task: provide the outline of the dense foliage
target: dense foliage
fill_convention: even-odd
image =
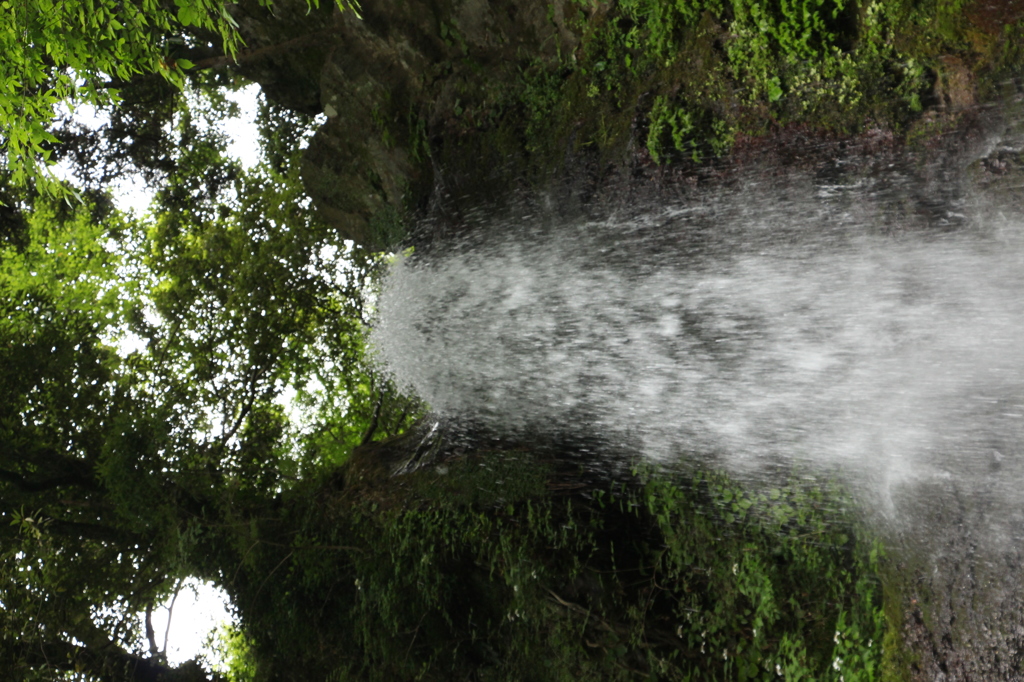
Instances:
[[[142,661],[161,662],[153,640],[146,658],[140,617],[165,599],[179,577],[196,574],[197,541],[207,529],[227,523],[239,506],[259,515],[296,481],[339,462],[356,444],[398,432],[416,413],[415,406],[389,394],[388,384],[363,365],[364,290],[378,258],[352,251],[316,220],[302,196],[294,161],[298,150],[246,170],[224,154],[224,137],[200,120],[213,114],[178,97],[174,134],[179,141],[151,213],[144,218],[118,212],[108,201],[78,203],[24,190],[12,209],[0,253],[0,382],[5,396],[0,408],[0,479],[3,487],[2,668],[27,679],[62,679],[62,670],[119,680]],[[300,119],[273,116],[280,135],[301,125]],[[155,679],[144,665],[131,679]],[[290,403],[281,397],[287,389],[296,395]],[[288,407],[303,417],[289,421]]]
[[[359,485],[356,498],[349,495],[287,498],[284,507],[306,516],[284,526],[265,528],[266,546],[239,571],[231,588],[243,599],[243,619],[253,640],[249,659],[274,679],[303,679],[303,675],[339,680],[578,680],[582,679],[749,680],[873,680],[882,678],[885,623],[877,577],[878,549],[858,543],[849,517],[835,506],[843,496],[798,484],[753,492],[720,475],[702,473],[693,478],[634,472],[613,480],[593,478],[578,461],[546,458],[527,450],[482,452],[408,475],[401,483]],[[280,588],[252,596],[252,586],[273,571]],[[300,535],[289,543],[281,533],[285,528]]]
[[[209,0],[178,0],[175,10],[150,0],[135,4],[109,1],[69,2],[6,0],[0,6],[0,49],[5,56],[0,65],[0,127],[4,141],[5,163],[14,183],[43,179],[43,187],[53,189],[39,164],[52,156],[52,144],[58,142],[49,127],[59,105],[109,106],[119,100],[119,88],[141,74],[159,74],[180,85],[184,70],[193,66],[188,59],[174,57],[175,47],[185,44],[179,33],[188,26],[204,29],[230,54],[238,49],[238,39],[232,27],[233,21],[221,2]]]
[[[864,2],[841,0],[766,2],[759,0],[622,0],[611,7],[585,2],[568,4],[564,12],[567,25],[580,27],[580,40],[572,52],[560,52],[555,60],[528,60],[492,88],[486,84],[463,87],[446,124],[464,131],[458,142],[511,167],[514,175],[545,180],[564,166],[567,148],[577,155],[597,154],[606,165],[701,165],[784,129],[825,139],[874,131],[911,141],[931,138],[954,127],[973,105],[1013,92],[1010,80],[1021,68],[1022,16],[1006,3],[969,3],[958,0],[895,0]],[[440,150],[444,164],[466,172],[465,185],[475,187],[473,165],[464,163],[460,145]]]
[[[107,108],[133,98],[122,91],[138,91],[141,81],[159,89],[159,80],[180,88],[186,83],[186,73],[197,65],[194,61],[212,54],[234,59],[244,45],[226,3],[219,0],[175,0],[173,4],[149,0],[133,3],[105,0],[70,2],[47,0],[4,0],[0,5],[0,93],[0,148],[5,153],[1,163],[14,185],[36,182],[42,191],[64,193],[72,190],[55,182],[46,165],[54,161],[54,145],[62,141],[52,128],[54,118],[83,105]],[[344,0],[336,2],[343,10],[352,6]],[[270,0],[258,0],[260,5],[270,7]],[[318,0],[310,0],[310,6],[319,6]]]

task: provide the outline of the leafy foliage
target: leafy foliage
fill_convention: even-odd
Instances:
[[[119,523],[119,511],[112,507],[97,473],[118,414],[130,407],[129,397],[117,378],[119,359],[101,337],[115,324],[124,303],[108,277],[118,261],[97,239],[104,231],[93,225],[86,206],[71,209],[55,200],[39,198],[29,219],[27,245],[20,254],[10,246],[2,252],[0,351],[5,398],[0,416],[0,437],[5,445],[0,456],[0,478],[3,482],[2,576],[0,598],[4,605],[2,655],[5,669],[23,674],[39,665],[32,662],[71,637],[98,649],[130,642],[139,635],[131,621],[111,621],[108,610],[160,599],[164,569],[143,558],[161,555],[155,540]],[[115,660],[100,660],[95,665],[102,670],[120,664]],[[66,653],[58,648],[51,655],[63,660]],[[124,227],[115,221],[110,228]]]
[[[363,334],[368,280],[380,257],[353,251],[315,219],[299,187],[296,148],[250,170],[225,155],[225,140],[209,123],[221,116],[215,100],[207,109],[182,98],[173,117],[178,144],[156,203],[145,220],[90,203],[64,203],[58,196],[21,191],[19,205],[22,224],[0,247],[0,382],[6,394],[0,410],[0,493],[2,570],[0,574],[0,667],[26,679],[65,679],[65,670],[92,679],[209,679],[196,665],[169,669],[139,617],[161,603],[185,575],[223,578],[224,569],[205,562],[217,528],[271,513],[276,496],[299,480],[341,462],[358,443],[398,433],[418,415],[418,405],[400,397],[363,360]],[[306,395],[302,419],[290,417],[282,395],[291,386]],[[309,385],[318,374],[321,389]]]
[[[713,36],[721,42],[721,71],[703,75],[704,82],[686,81],[673,92],[659,95],[651,111],[647,147],[656,163],[666,150],[683,153],[698,161],[709,151],[716,157],[731,147],[733,138],[743,124],[722,111],[715,101],[730,90],[737,105],[767,109],[770,116],[779,120],[828,119],[832,111],[851,118],[881,114],[873,111],[880,91],[888,101],[902,102],[911,112],[920,110],[919,94],[928,86],[922,67],[893,47],[893,35],[901,10],[896,3],[869,3],[862,8],[841,0],[768,3],[757,0],[705,1],[670,4],[632,0],[622,5],[630,26],[621,39],[630,56],[629,65],[635,70],[663,60],[665,68],[672,69],[688,46]],[[907,113],[885,115],[899,122]],[[836,121],[837,126],[850,126],[844,121]]]
[[[5,168],[13,185],[37,183],[44,193],[73,191],[49,175],[46,166],[54,160],[54,146],[68,136],[56,134],[50,125],[63,108],[72,110],[83,105],[124,112],[117,107],[131,90],[128,101],[136,97],[140,81],[158,89],[166,84],[179,89],[185,85],[187,72],[197,66],[181,54],[199,45],[234,58],[243,46],[236,24],[223,0],[174,0],[173,4],[150,0],[128,3],[117,0],[4,0],[0,5],[0,51],[6,56],[0,65],[0,130]],[[356,5],[338,0],[338,7],[351,10]],[[257,0],[261,6],[269,7],[272,0]],[[310,0],[310,6],[319,6],[319,0]]]
[[[797,484],[753,493],[718,473],[699,474],[695,479],[636,473],[620,482],[588,480],[586,472],[521,451],[487,452],[409,474],[404,488],[366,489],[346,504],[328,496],[287,498],[287,508],[306,511],[299,536],[245,565],[235,582],[243,624],[256,638],[252,652],[271,679],[426,679],[549,680],[654,678],[688,680],[879,679],[885,623],[877,581],[879,548],[856,541],[856,523],[841,510],[842,494]],[[245,600],[249,585],[272,570],[283,591]],[[332,646],[335,636],[347,646]]]
[[[502,159],[521,153],[526,175],[539,178],[564,163],[566,147],[597,152],[602,160],[615,163],[641,146],[654,164],[677,162],[703,164],[732,150],[736,143],[787,128],[848,135],[876,128],[913,138],[924,109],[942,103],[941,84],[951,59],[961,60],[977,78],[979,89],[1020,72],[1019,42],[1020,20],[998,32],[980,32],[969,20],[972,5],[954,0],[874,2],[855,3],[844,0],[799,0],[780,2],[761,0],[622,0],[609,6],[582,0],[564,7],[565,23],[578,28],[581,40],[573,52],[555,60],[523,62],[511,85],[475,101],[463,96],[458,117],[469,128],[487,130]],[[440,159],[458,169],[458,159]]]
[[[0,117],[6,142],[6,165],[15,184],[42,177],[39,159],[47,160],[52,153],[45,146],[59,141],[48,129],[58,105],[82,103],[103,107],[118,102],[117,82],[127,82],[139,74],[158,73],[179,86],[183,81],[183,69],[189,69],[192,63],[170,59],[168,38],[191,26],[213,32],[230,55],[237,51],[239,44],[231,18],[221,2],[206,0],[177,0],[174,11],[152,0],[128,4],[107,0],[84,2],[54,2],[50,0],[5,0],[0,7],[0,48],[6,56],[0,69]]]

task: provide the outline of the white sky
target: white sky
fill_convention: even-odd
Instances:
[[[205,646],[211,634],[222,625],[233,621],[228,608],[228,599],[226,593],[210,584],[191,578],[184,581],[171,612],[168,608],[170,601],[152,613],[152,619],[157,645],[162,649],[165,633],[167,638],[167,660],[170,665],[176,666],[201,654],[214,663],[219,662],[217,652]],[[168,615],[170,615],[170,629],[168,630]]]
[[[232,155],[239,159],[246,168],[253,166],[259,161],[259,144],[257,128],[255,124],[257,113],[257,105],[259,90],[259,85],[251,84],[228,97],[239,104],[240,114],[238,118],[230,119],[223,122],[222,127],[231,140],[228,151]]]

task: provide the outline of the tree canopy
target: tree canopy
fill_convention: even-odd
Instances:
[[[84,105],[108,109],[132,100],[123,90],[137,90],[142,80],[159,89],[161,80],[171,87],[181,88],[199,58],[217,54],[221,64],[236,60],[244,44],[237,31],[238,25],[222,0],[175,0],[173,4],[147,0],[137,3],[102,0],[83,2],[55,2],[51,0],[5,0],[0,6],[0,49],[6,57],[0,65],[0,136],[4,153],[3,166],[15,186],[34,181],[45,192],[70,190],[54,181],[47,166],[54,161],[54,145],[62,142],[51,127],[55,117]],[[352,9],[345,0],[336,0],[339,8]],[[272,0],[256,0],[261,7],[269,7]],[[310,7],[319,6],[319,0],[309,0]],[[157,76],[155,83],[146,76]]]
[[[154,156],[162,172],[153,209],[143,217],[119,212],[105,193],[86,184],[82,202],[18,185],[9,173],[7,217],[0,253],[0,384],[5,392],[0,413],[0,482],[3,507],[1,668],[22,679],[142,679],[189,679],[187,669],[173,675],[146,637],[141,617],[167,598],[176,580],[187,575],[219,576],[199,571],[190,558],[204,527],[230,523],[235,504],[264,506],[304,478],[341,461],[358,443],[398,433],[418,413],[415,404],[390,396],[390,386],[363,361],[363,327],[368,319],[367,280],[381,258],[353,250],[316,220],[297,180],[297,143],[309,121],[265,108],[264,121],[274,120],[262,163],[247,170],[225,155],[225,138],[200,120],[222,116],[223,100],[208,101],[206,110],[194,109],[178,91],[165,91],[173,144]]]

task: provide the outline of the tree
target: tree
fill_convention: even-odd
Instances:
[[[213,114],[181,107],[176,112],[178,141],[151,223],[118,213],[108,203],[66,203],[54,196],[21,192],[21,222],[9,229],[0,253],[0,382],[6,394],[0,418],[0,485],[4,516],[2,597],[4,607],[2,667],[28,679],[61,679],[61,669],[96,679],[194,679],[198,668],[167,669],[159,651],[146,651],[139,617],[166,598],[178,578],[197,572],[191,557],[200,534],[230,518],[262,514],[282,490],[341,457],[362,440],[394,434],[417,414],[415,406],[400,399],[381,405],[390,388],[362,362],[363,282],[379,259],[347,248],[323,228],[302,200],[293,151],[247,172],[223,155],[224,140],[196,125],[192,117]],[[292,428],[277,397],[286,386],[296,386],[305,402],[307,429]],[[125,357],[116,350],[119,337],[135,333],[147,346]]]

